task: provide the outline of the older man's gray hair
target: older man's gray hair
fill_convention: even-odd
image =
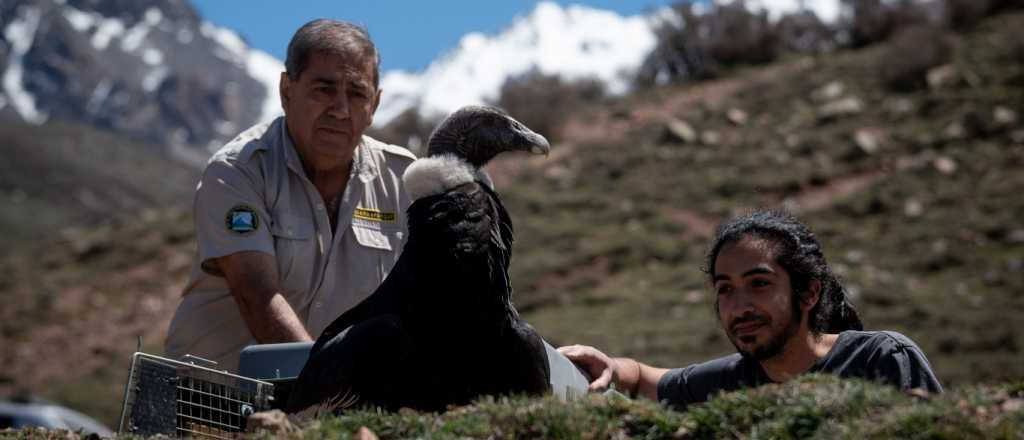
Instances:
[[[374,63],[373,83],[376,89],[379,85],[379,74],[380,56],[365,27],[352,23],[329,19],[317,19],[307,23],[298,29],[289,42],[285,64],[286,70],[290,79],[296,80],[307,67],[311,55],[320,52],[343,56],[359,57],[364,56],[371,56]]]

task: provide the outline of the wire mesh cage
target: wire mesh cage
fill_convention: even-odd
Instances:
[[[161,434],[174,437],[231,438],[235,433],[244,431],[248,416],[256,412],[271,409],[274,390],[271,383],[240,376],[189,363],[182,362],[138,352],[133,355],[119,426],[119,433],[146,436]]]

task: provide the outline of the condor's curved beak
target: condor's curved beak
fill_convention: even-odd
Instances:
[[[550,144],[544,136],[533,131],[528,128],[523,124],[517,121],[514,125],[515,138],[515,143],[522,150],[534,154],[542,154],[546,156],[550,153]]]
[[[548,156],[550,152],[550,145],[546,138],[541,135],[536,133],[532,133],[532,136],[528,139],[530,139],[530,152],[534,154],[542,154]]]

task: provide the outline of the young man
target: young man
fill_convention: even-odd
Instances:
[[[313,340],[333,320],[371,294],[395,264],[406,238],[405,210],[411,204],[400,178],[415,158],[407,150],[382,143],[363,135],[380,101],[378,53],[365,29],[349,23],[320,19],[303,25],[291,39],[279,89],[284,117],[248,129],[212,156],[195,195],[195,225],[198,249],[189,283],[168,332],[165,351],[170,358],[191,354],[217,361],[219,369],[236,370],[240,351],[249,344]]]
[[[889,331],[864,332],[857,314],[846,298],[845,290],[827,264],[820,245],[809,229],[793,217],[779,212],[759,211],[720,225],[707,257],[707,273],[716,295],[715,310],[726,334],[739,353],[706,362],[675,369],[656,368],[628,358],[611,358],[594,348],[576,345],[558,349],[595,378],[590,385],[591,390],[602,390],[612,385],[633,395],[637,394],[681,408],[692,403],[703,402],[720,392],[786,381],[806,372],[819,372],[884,382],[904,389],[918,388],[940,393],[942,389],[921,349],[904,335]]]

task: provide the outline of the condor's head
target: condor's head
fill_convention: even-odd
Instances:
[[[550,150],[550,145],[546,139],[499,109],[485,106],[466,106],[454,112],[435,129],[428,142],[427,156],[455,155],[479,169],[500,153],[508,151],[521,151],[546,155]]]
[[[490,179],[481,168],[498,154],[510,151],[520,151],[537,154],[548,154],[551,146],[543,136],[534,132],[499,109],[482,106],[466,106],[449,115],[434,131],[428,143],[427,155],[413,163],[406,171],[403,177],[406,188],[414,201],[426,196],[440,194],[465,183],[479,181],[493,189]]]

